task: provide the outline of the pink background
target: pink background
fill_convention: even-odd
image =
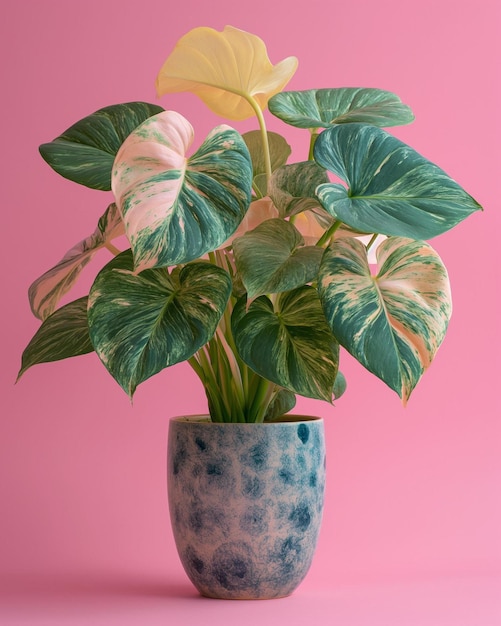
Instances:
[[[22,0],[6,3],[0,23],[2,54],[2,265],[3,269],[0,452],[0,624],[167,624],[278,622],[406,625],[419,624],[491,626],[501,623],[501,501],[500,288],[499,237],[501,4],[496,0],[374,0],[309,0],[303,4],[280,0],[216,1]],[[404,410],[395,394],[346,356],[341,364],[350,388],[334,408],[316,401],[300,401],[296,411],[322,415],[327,419],[328,475],[325,516],[318,553],[307,579],[291,599],[246,605],[199,599],[180,568],[171,535],[165,491],[165,454],[169,417],[206,411],[205,397],[197,380],[184,364],[165,371],[139,388],[133,407],[93,354],[31,369],[17,386],[13,386],[23,349],[39,325],[30,312],[26,295],[29,284],[93,228],[110,200],[109,194],[82,188],[59,177],[40,159],[37,149],[79,119],[105,105],[134,100],[155,101],[154,76],[178,38],[194,26],[206,25],[221,29],[227,23],[262,36],[274,63],[291,54],[299,57],[299,68],[289,87],[295,89],[342,86],[380,87],[397,93],[415,110],[416,122],[393,132],[456,178],[486,209],[433,242],[450,271],[455,309],[446,341]],[[162,106],[179,110],[193,122],[199,142],[220,121],[189,93],[161,99]],[[297,160],[304,158],[306,135],[270,120],[270,128],[288,134]],[[107,255],[103,253],[71,298],[82,295]],[[234,126],[247,131],[249,123]]]

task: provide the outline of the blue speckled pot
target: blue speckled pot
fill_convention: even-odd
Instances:
[[[168,483],[170,515],[178,553],[188,576],[203,596],[228,599],[262,599],[283,597],[291,594],[304,578],[312,562],[322,517],[325,477],[325,449],[323,419],[300,416],[286,416],[290,421],[262,424],[212,423],[205,417],[193,416],[171,420],[169,430],[168,461]]]

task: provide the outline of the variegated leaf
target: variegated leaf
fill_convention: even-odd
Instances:
[[[199,262],[186,265],[179,272],[174,270],[170,276],[166,268],[150,269],[138,274],[134,272],[131,251],[126,251],[113,259],[98,275],[90,291],[88,312],[90,335],[96,352],[108,370],[121,386],[131,397],[139,384],[164,368],[188,359],[213,336],[231,292],[231,278],[224,270],[208,263]]]
[[[111,174],[114,158],[123,141],[133,130],[149,117],[163,111],[162,107],[142,102],[134,102],[105,107],[84,118],[72,126],[51,142],[40,145],[40,152],[45,161],[60,175],[70,180],[94,189],[107,191],[111,189]]]
[[[260,296],[248,306],[245,297],[238,301],[232,316],[232,330],[238,351],[243,361],[256,373],[284,388],[306,397],[322,399],[331,402],[334,383],[338,367],[338,345],[328,327],[315,289],[308,285],[279,295],[275,308],[267,296]]]
[[[383,130],[372,126],[360,124],[343,124],[324,131],[317,139],[314,150],[315,161],[346,182],[349,188],[337,183],[327,183],[318,187],[317,194],[324,208],[334,217],[361,232],[410,237],[416,239],[429,239],[450,229],[481,207],[474,199],[442,170],[402,142]]]
[[[233,248],[236,264],[249,298],[253,299],[259,295],[289,291],[312,281],[316,278],[324,249],[314,246],[304,246],[304,240],[299,231],[290,223],[281,219],[271,219],[264,222],[251,231],[233,241]]]
[[[447,272],[438,255],[427,242],[391,237],[384,241],[377,250],[379,271],[376,277],[371,275],[364,244],[353,238],[335,240],[325,251],[319,274],[319,292],[326,318],[333,333],[341,344],[363,365],[399,394],[405,404],[415,386],[431,362],[445,335],[452,309],[450,287]]]
[[[386,127],[407,124],[413,121],[414,116],[411,110],[407,105],[403,104],[398,96],[390,92],[373,88],[337,88],[300,91],[289,91],[276,94],[269,102],[269,111],[290,125],[305,129],[316,128],[327,128],[332,125],[353,122],[365,123],[381,127]]]
[[[50,315],[42,324],[23,352],[21,368],[18,375],[18,380],[26,370],[36,364],[56,361],[88,353],[94,350],[89,335],[87,316],[87,295],[67,304]]]
[[[84,267],[89,263],[97,251],[102,248],[113,239],[124,234],[124,225],[116,205],[112,203],[100,219],[94,233],[71,248],[57,264],[32,283],[28,292],[29,300],[33,314],[42,320],[47,318],[56,308],[60,300],[71,288],[75,283]]]
[[[187,160],[185,154],[193,138],[193,129],[187,120],[177,112],[167,111],[149,119],[128,137],[116,157],[113,174],[113,189],[117,203],[123,215],[127,235],[133,251],[136,271],[184,263],[200,257],[224,243],[240,224],[250,203],[251,193],[252,167],[248,150],[240,134],[226,125],[220,126],[213,130],[195,154]]]
[[[181,38],[170,55],[164,63],[157,77],[157,92],[159,96],[169,93],[189,91],[197,95],[216,114],[231,120],[242,120],[255,115],[255,110],[248,101],[252,99],[255,104],[264,110],[270,97],[284,88],[296,70],[298,62],[295,57],[289,57],[274,65],[270,62],[264,42],[257,36],[231,26],[225,26],[222,32],[206,27],[194,28]]]
[[[288,216],[319,207],[320,203],[315,193],[318,186],[327,183],[329,179],[325,170],[313,161],[307,161],[283,166],[276,170],[271,177],[268,188],[269,194],[279,211],[281,216]]]

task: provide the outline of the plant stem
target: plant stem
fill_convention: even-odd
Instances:
[[[263,422],[265,414],[274,391],[275,384],[255,374],[257,381],[256,389],[248,413],[248,421],[253,422]]]
[[[258,103],[252,97],[247,100],[252,107],[256,115],[259,124],[261,135],[262,142],[263,146],[263,152],[265,164],[265,171],[266,175],[267,187],[272,174],[271,159],[268,138],[265,120],[261,109]]]
[[[313,154],[314,150],[314,146],[319,135],[318,129],[311,129],[310,132],[310,141],[308,158],[309,162],[314,160]]]
[[[109,250],[112,254],[116,256],[122,252],[121,250],[116,247],[110,242],[106,241],[104,244],[104,247]]]
[[[366,244],[366,248],[367,254],[374,243],[378,236],[378,233],[374,233],[371,238],[367,245]]]
[[[335,232],[341,225],[343,223],[339,220],[336,220],[324,233],[317,242],[316,246],[322,247],[326,242],[328,242]]]

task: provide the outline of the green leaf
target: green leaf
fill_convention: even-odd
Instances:
[[[281,167],[274,172],[270,180],[268,192],[281,216],[287,216],[320,207],[320,203],[315,193],[318,186],[324,184],[329,180],[325,169],[310,160]]]
[[[126,137],[145,120],[151,116],[163,111],[162,107],[142,102],[133,102],[105,107],[84,118],[72,126],[51,142],[43,144],[39,147],[42,158],[60,175],[70,180],[94,189],[109,191],[111,187],[111,172],[115,156]]]
[[[314,155],[317,162],[347,183],[349,190],[340,184],[328,183],[317,188],[317,195],[327,212],[358,231],[408,237],[416,239],[429,239],[451,229],[481,206],[442,170],[408,146],[385,131],[372,126],[359,124],[344,124],[326,130],[317,139],[314,150]]]
[[[260,174],[266,173],[262,136],[260,131],[256,130],[247,132],[242,135],[251,156],[254,177]],[[271,165],[272,171],[285,164],[291,153],[291,148],[284,137],[277,133],[268,131],[267,134],[270,153]]]
[[[252,302],[247,309],[245,297],[238,301],[232,316],[232,330],[238,351],[243,361],[254,371],[261,376],[288,390],[306,397],[321,399],[331,402],[333,388],[338,366],[338,346],[328,327],[315,288],[308,286],[304,286],[280,295],[277,300],[276,309],[266,296],[262,296]]]
[[[264,151],[261,132],[256,130],[245,133],[242,136],[248,148],[251,157],[253,172],[253,188],[257,192],[259,197],[264,197],[268,194],[267,185],[268,183],[264,155]],[[279,134],[272,132],[267,132],[270,153],[271,167],[273,171],[285,164],[291,153],[291,148],[285,139]]]
[[[18,375],[18,380],[24,373],[28,369],[34,365],[41,363],[51,362],[92,352],[94,349],[89,336],[87,317],[87,295],[67,304],[50,315],[42,324],[23,352],[21,368]]]
[[[334,241],[325,251],[319,274],[319,294],[328,323],[338,342],[363,365],[399,394],[405,404],[415,386],[431,362],[445,335],[452,308],[449,280],[445,269],[437,253],[425,242],[393,237],[384,241],[377,249],[379,272],[374,278],[371,274],[364,245],[354,238],[343,238]]]
[[[342,372],[338,370],[333,389],[333,395],[335,399],[339,399],[346,391],[347,385],[346,379]]]
[[[108,242],[124,233],[123,222],[116,206],[113,202],[101,217],[95,230],[92,234],[71,248],[57,264],[33,282],[29,289],[28,295],[33,314],[40,319],[45,319],[54,311],[60,300],[72,287],[76,282],[85,266],[90,262],[98,250],[104,247]]]
[[[391,92],[373,88],[338,88],[301,91],[291,91],[279,93],[271,98],[268,105],[271,113],[292,126],[306,129],[315,128],[327,128],[334,124],[340,124],[354,122],[366,123],[380,127],[386,127],[407,124],[413,121],[414,116],[410,108],[401,102],[400,98]]]
[[[290,290],[310,282],[316,278],[323,252],[322,248],[314,246],[304,246],[304,240],[299,231],[290,223],[281,219],[270,219],[262,223],[253,230],[234,240],[233,247],[236,265],[248,294],[249,299],[253,299],[257,296],[269,293],[276,293]]]
[[[231,278],[224,270],[208,263],[192,263],[169,275],[167,269],[151,269],[138,274],[134,273],[131,250],[127,250],[113,259],[98,275],[90,291],[88,312],[90,335],[97,354],[112,375],[126,392],[132,397],[137,385],[166,367],[187,360],[213,336],[231,292]]]
[[[257,198],[260,199],[266,197],[268,194],[268,178],[267,174],[259,174],[253,178],[253,184],[252,186]]]
[[[273,401],[269,405],[264,418],[265,423],[275,421],[294,408],[296,404],[296,398],[294,393],[285,389],[280,389]]]
[[[166,111],[147,120],[128,137],[117,155],[113,176],[113,190],[124,219],[126,232],[134,254],[135,270],[140,271],[149,268],[167,266],[189,262],[219,247],[233,234],[245,215],[251,199],[252,166],[248,150],[240,134],[227,126],[219,126],[212,131],[195,154],[187,160],[186,152],[193,139],[193,129],[184,117],[172,111]]]

